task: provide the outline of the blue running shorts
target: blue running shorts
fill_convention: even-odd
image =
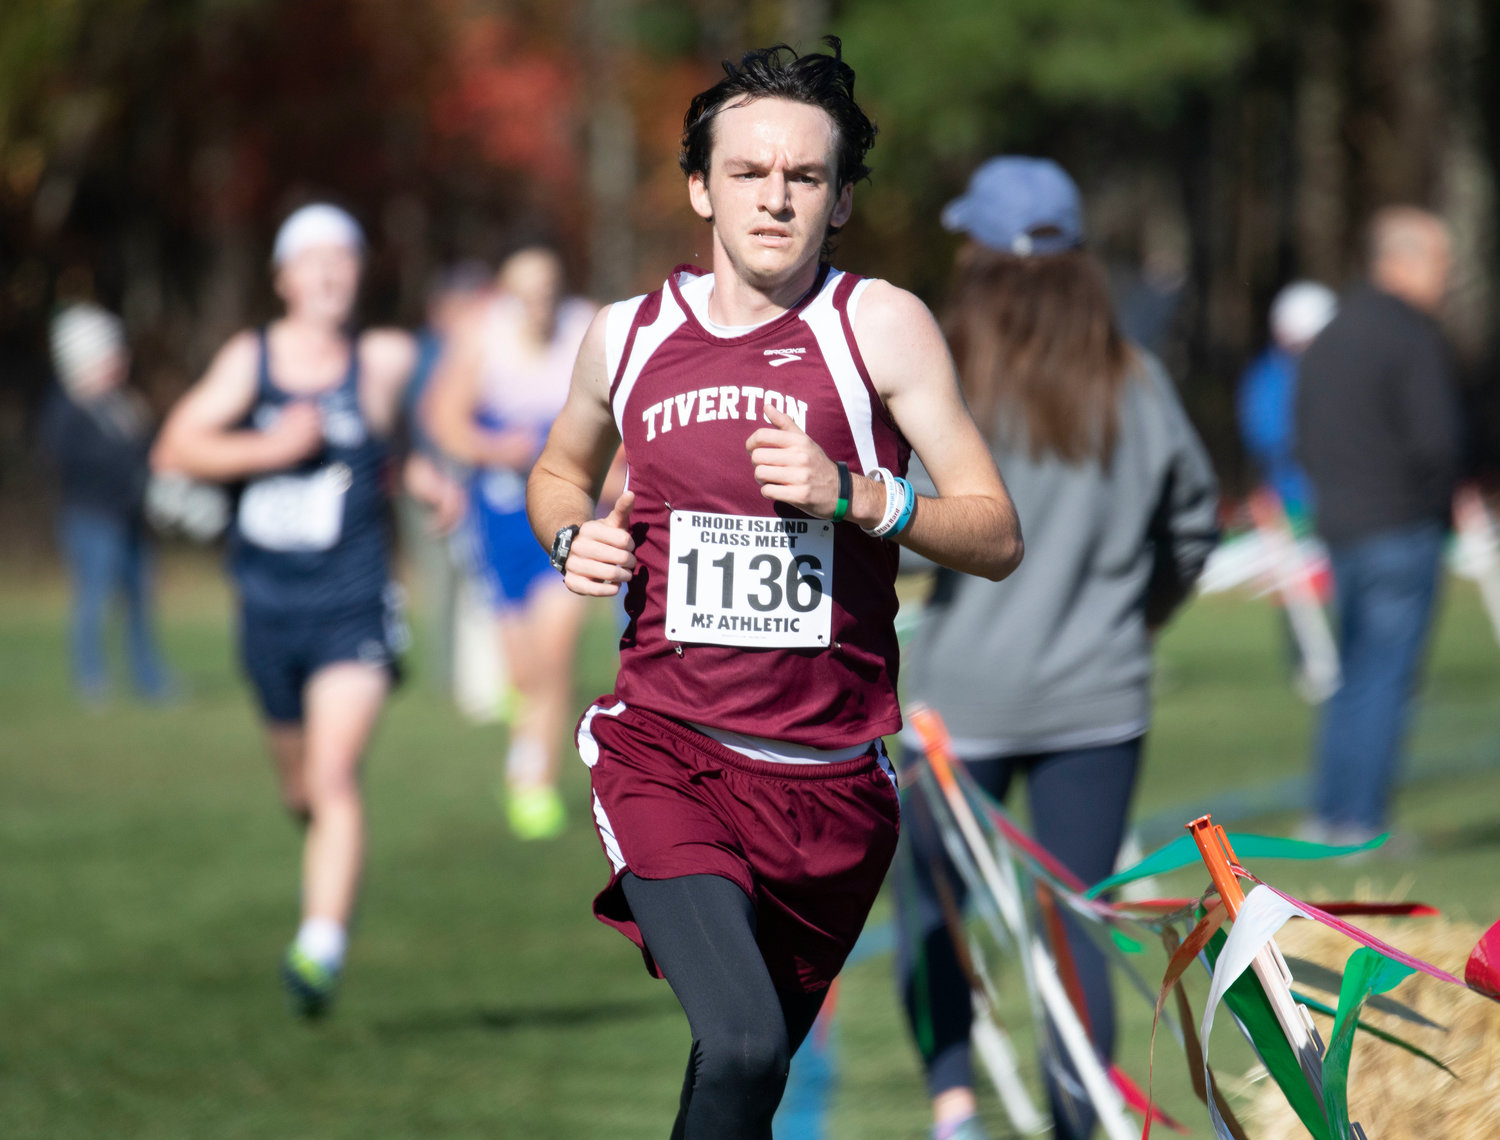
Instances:
[[[562,580],[533,534],[524,506],[524,491],[519,506],[497,507],[495,495],[487,493],[486,483],[494,481],[497,476],[507,476],[524,481],[524,477],[508,472],[491,473],[477,481],[470,499],[469,525],[475,575],[484,583],[491,606],[500,614],[524,607],[536,589]]]
[[[399,656],[410,643],[398,587],[391,586],[380,601],[331,616],[258,612],[241,609],[240,642],[243,668],[254,689],[266,721],[298,725],[304,718],[303,695],[306,682],[322,668],[353,661],[380,667],[388,672],[393,688],[400,680]]]

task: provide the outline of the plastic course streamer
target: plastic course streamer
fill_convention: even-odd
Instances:
[[[1349,846],[1334,846],[1293,839],[1230,831],[1229,838],[1240,859],[1272,859],[1315,860],[1357,853],[1377,847],[1386,841],[1387,836],[1382,835],[1362,844]],[[1084,896],[1092,899],[1119,886],[1148,877],[1199,863],[1200,854],[1191,835],[1182,835],[1161,847],[1133,866],[1114,874],[1089,888]]]
[[[1349,1134],[1350,1126],[1347,1093],[1348,1071],[1359,1014],[1368,996],[1389,990],[1415,972],[1413,968],[1394,962],[1367,948],[1360,948],[1351,955],[1343,977],[1332,1035],[1323,1061],[1323,1100],[1332,1136],[1342,1138]]]
[[[1202,1043],[1205,1084],[1212,1093],[1213,1083],[1209,1063],[1212,1029],[1216,1012],[1231,984],[1237,980],[1271,941],[1277,931],[1292,917],[1313,918],[1302,907],[1270,890],[1257,886],[1246,896],[1219,956],[1205,1008],[1200,1033]],[[1218,1140],[1234,1140],[1218,1109],[1214,1097],[1210,1096],[1207,1103]]]

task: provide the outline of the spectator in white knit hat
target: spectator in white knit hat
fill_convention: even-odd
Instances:
[[[152,557],[142,511],[152,424],[143,399],[125,384],[131,361],[120,319],[94,304],[73,304],[58,312],[51,325],[51,356],[59,384],[44,407],[40,441],[58,473],[62,491],[57,530],[72,584],[70,659],[74,687],[87,704],[103,702],[109,690],[105,648],[105,626],[111,601],[118,594],[124,603],[127,656],[134,689],[143,699],[161,700],[172,688],[157,645],[152,592]]]

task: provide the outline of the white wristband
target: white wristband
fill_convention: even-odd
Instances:
[[[908,493],[908,484],[883,467],[877,467],[868,477],[875,481],[883,484],[886,494],[885,508],[880,521],[874,528],[861,528],[872,537],[884,537],[894,529],[905,510]]]

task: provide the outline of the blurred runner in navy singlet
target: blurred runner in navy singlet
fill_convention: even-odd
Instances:
[[[228,560],[240,603],[240,641],[244,667],[258,698],[285,806],[305,824],[301,924],[283,959],[282,972],[294,1009],[309,1017],[325,1011],[342,969],[363,860],[364,818],[358,776],[360,759],[396,676],[396,659],[406,637],[390,578],[387,506],[387,446],[416,357],[412,337],[394,330],[350,331],[365,243],[356,221],[338,207],[317,203],[292,213],[276,236],[272,268],[286,314],[266,327],[236,334],[170,415],[152,457],[157,468],[241,486]]]

